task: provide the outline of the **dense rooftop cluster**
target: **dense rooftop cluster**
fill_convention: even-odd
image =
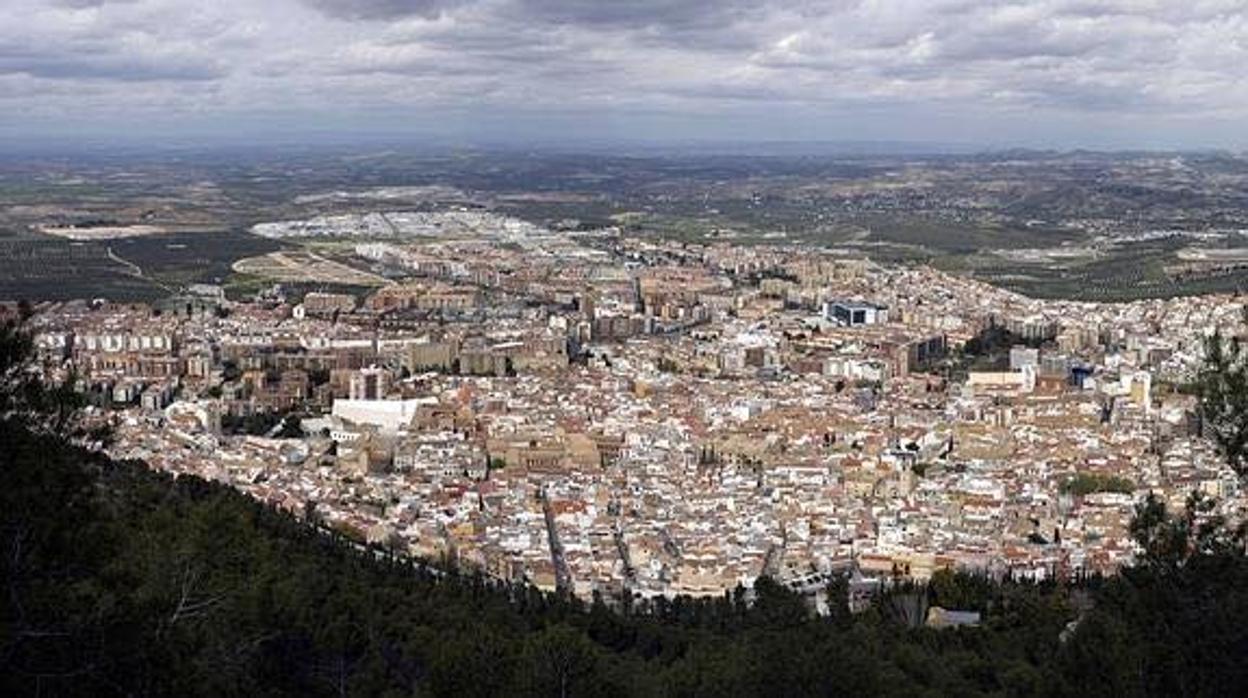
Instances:
[[[1238,521],[1244,505],[1236,477],[1205,439],[1189,384],[1201,359],[1203,332],[1240,324],[1244,302],[1229,296],[1203,296],[1113,304],[1037,300],[928,268],[895,268],[812,248],[686,244],[625,238],[613,230],[563,234],[516,224],[486,235],[491,217],[476,213],[449,218],[455,229],[432,240],[361,242],[351,250],[352,262],[390,281],[359,296],[318,291],[295,297],[279,286],[238,303],[211,287],[197,287],[155,306],[78,302],[39,305],[33,323],[48,370],[76,376],[117,432],[110,454],[228,483],[258,498],[373,542],[579,595],[716,595],[767,574],[797,589],[822,589],[830,573],[849,570],[860,587],[958,569],[1038,579],[1115,571],[1137,553],[1127,529],[1136,503],[1151,492],[1179,506],[1194,488],[1218,497],[1220,512]],[[415,227],[434,225],[425,213],[397,219]],[[360,225],[388,225],[380,213]]]

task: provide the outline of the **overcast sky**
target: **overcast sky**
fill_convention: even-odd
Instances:
[[[1248,147],[1248,3],[1243,0],[1040,0],[1012,3],[981,0],[156,0],[0,0],[0,134],[10,136],[80,133],[155,138],[204,134],[391,133],[466,140],[550,140],[554,139],[915,141],[993,145]]]

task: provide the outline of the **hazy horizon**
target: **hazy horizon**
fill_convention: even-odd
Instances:
[[[538,138],[521,140],[445,138],[431,135],[358,132],[312,132],[300,134],[244,133],[232,136],[189,133],[130,139],[124,135],[13,137],[0,133],[0,152],[19,161],[44,158],[121,160],[176,157],[223,156],[232,153],[249,153],[263,158],[302,154],[330,156],[437,155],[460,153],[532,154],[536,156],[665,157],[699,157],[883,159],[1025,156],[1052,157],[1084,155],[1109,157],[1210,155],[1245,156],[1248,149],[1229,146],[1162,146],[1030,145],[1023,143],[982,144],[927,141],[885,141],[787,140],[755,141],[720,139],[570,139]]]

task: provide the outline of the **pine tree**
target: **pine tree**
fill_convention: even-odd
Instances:
[[[1202,416],[1207,431],[1221,450],[1229,465],[1242,475],[1248,470],[1248,362],[1239,336],[1224,338],[1219,331],[1205,341],[1205,362],[1198,376],[1198,389]]]

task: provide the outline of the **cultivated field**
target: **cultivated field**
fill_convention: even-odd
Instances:
[[[272,280],[278,282],[309,282],[355,286],[379,286],[390,283],[382,277],[330,260],[308,251],[287,250],[240,260],[234,263],[233,270],[240,274]]]

